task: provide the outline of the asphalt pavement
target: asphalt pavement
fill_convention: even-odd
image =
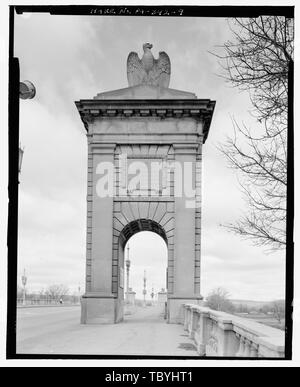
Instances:
[[[196,348],[181,324],[167,324],[163,317],[162,309],[157,306],[137,307],[130,310],[131,314],[126,314],[124,322],[116,324],[90,325],[80,325],[80,306],[59,307],[52,307],[18,308],[17,315],[17,353],[28,354],[96,354],[100,355],[175,356],[182,356],[186,357],[197,356]]]

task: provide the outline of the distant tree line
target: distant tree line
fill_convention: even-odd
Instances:
[[[43,288],[36,292],[26,292],[26,299],[28,303],[34,302],[45,303],[59,303],[61,299],[63,302],[72,303],[76,303],[79,301],[79,297],[78,293],[69,294],[70,292],[69,288],[62,284],[53,284],[44,289]],[[23,289],[20,285],[17,288],[17,299],[23,299]]]
[[[269,314],[273,316],[280,324],[285,316],[285,300],[275,300],[271,302],[266,303],[261,306],[251,306],[245,303],[235,305],[229,298],[230,294],[227,290],[221,287],[217,287],[211,291],[206,299],[206,306],[214,310],[216,310],[234,314],[243,313],[247,314],[252,313],[265,314]]]

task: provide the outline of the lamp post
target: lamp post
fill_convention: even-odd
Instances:
[[[152,306],[154,304],[153,299],[155,294],[154,293],[154,288],[152,287],[151,297],[152,301]]]
[[[127,260],[125,261],[126,267],[126,302],[129,303],[129,277],[130,265],[131,263],[129,259],[129,245],[128,243],[127,250]]]
[[[29,81],[22,81],[24,82],[19,82],[19,98],[24,99],[31,99],[35,97],[36,91],[35,86]],[[26,287],[27,279],[25,269],[22,277],[23,291],[23,305],[26,305]],[[22,150],[20,143],[19,145],[18,164],[18,173],[20,174],[21,170],[24,151],[24,147]],[[19,108],[19,100],[18,102],[18,110]],[[18,178],[18,182],[19,184],[19,180]]]
[[[81,288],[79,284],[78,289],[78,302],[80,305],[80,294]]]
[[[23,293],[23,305],[26,305],[26,287],[27,279],[25,271],[25,270],[24,268],[24,272],[22,276]]]

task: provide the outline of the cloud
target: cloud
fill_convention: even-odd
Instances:
[[[239,238],[221,229],[217,230],[211,226],[210,231],[206,230],[202,237],[201,280],[201,284],[202,294],[205,296],[214,288],[221,286],[227,289],[230,293],[232,298],[242,299],[269,300],[276,298],[284,298],[285,288],[285,255],[283,251],[276,254],[265,255],[261,248],[249,246],[249,242],[240,240]]]
[[[28,285],[31,289],[38,290],[54,283],[63,283],[70,286],[79,283],[83,284],[84,279],[85,261],[85,222],[84,211],[80,211],[77,207],[71,204],[40,196],[21,192],[19,199],[20,206],[19,217],[19,231],[18,280],[20,280],[23,269],[26,268],[28,277]]]
[[[39,192],[45,195],[56,195],[65,196],[65,190],[69,190],[71,194],[63,199],[70,201],[74,196],[71,191],[81,192],[83,195],[85,191],[87,164],[87,142],[84,129],[77,111],[74,111],[74,116],[71,121],[68,116],[58,117],[47,110],[48,105],[43,105],[36,101],[32,103],[25,101],[21,101],[20,143],[25,147],[22,165],[22,173],[20,178],[22,182],[21,189],[32,192]]]
[[[15,40],[15,55],[19,57],[20,65],[21,79],[30,79],[35,84],[37,91],[35,100],[45,105],[54,114],[72,114],[71,108],[74,98],[78,97],[77,90],[84,94],[95,88],[95,81],[89,68],[90,59],[93,58],[90,48],[86,43],[89,39],[90,33],[89,24],[87,19],[74,16],[57,16],[46,14],[33,14],[28,18],[16,17]],[[97,51],[98,58],[102,51]],[[71,86],[75,84],[75,89]]]

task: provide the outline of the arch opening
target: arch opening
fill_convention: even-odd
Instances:
[[[150,219],[139,219],[129,222],[123,229],[120,234],[120,236],[122,239],[122,244],[123,248],[131,237],[138,232],[143,231],[151,231],[157,234],[163,238],[167,246],[168,246],[168,239],[166,234],[164,230],[161,225],[154,221]]]
[[[145,321],[162,321],[166,318],[167,284],[168,248],[163,238],[156,232],[143,230],[137,232],[132,236],[128,240],[124,247],[124,290],[123,297],[124,301],[123,314],[124,321],[140,322]]]
[[[141,218],[130,222],[120,231],[119,236],[118,260],[119,274],[117,281],[118,285],[117,290],[118,297],[117,316],[117,321],[122,321],[129,309],[132,318],[145,314],[144,318],[149,319],[152,312],[158,319],[158,314],[160,319],[164,317],[167,299],[169,254],[168,239],[166,232],[160,224],[150,219]],[[146,296],[144,297],[143,291],[144,271],[147,273]],[[166,299],[162,301],[159,309],[158,305],[158,298],[163,298],[157,294],[163,291]],[[130,254],[127,248],[130,243]],[[150,297],[153,292],[154,296]],[[131,298],[131,302],[127,301]]]

